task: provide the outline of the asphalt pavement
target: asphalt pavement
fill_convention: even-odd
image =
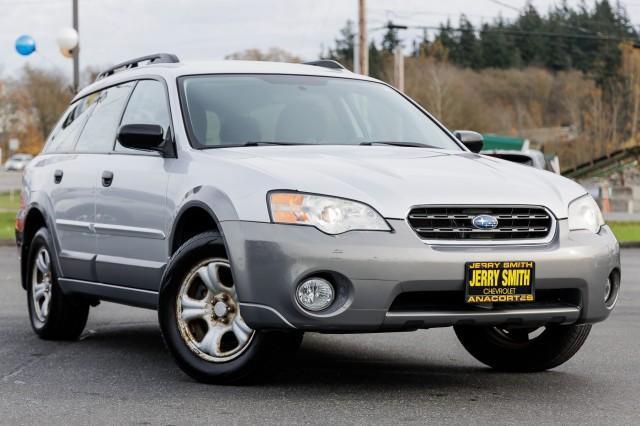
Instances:
[[[640,418],[640,250],[623,250],[623,286],[618,306],[609,320],[595,326],[585,346],[571,361],[552,371],[534,374],[509,374],[493,372],[469,356],[457,341],[451,328],[392,334],[332,335],[307,334],[301,349],[292,363],[267,383],[246,387],[207,386],[193,382],[176,367],[163,345],[154,312],[106,303],[92,309],[87,327],[80,341],[60,343],[39,340],[30,329],[26,307],[26,293],[20,288],[15,248],[2,247],[0,254],[0,424],[286,424],[441,423],[636,424]]]

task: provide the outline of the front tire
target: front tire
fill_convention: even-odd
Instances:
[[[30,245],[27,264],[27,284],[28,306],[31,324],[34,331],[40,338],[50,340],[76,340],[85,328],[89,311],[89,304],[81,299],[63,295],[57,280],[59,275],[53,256],[52,241],[48,228],[41,228],[34,236]]]
[[[265,371],[267,366],[279,364],[300,345],[302,333],[253,330],[243,321],[229,261],[226,255],[222,238],[218,234],[209,232],[195,236],[178,249],[168,265],[161,292],[159,306],[159,320],[165,343],[181,369],[193,379],[206,383],[229,384],[247,382]]]
[[[574,356],[587,339],[591,329],[591,325],[550,325],[543,327],[519,328],[493,327],[461,326],[454,327],[457,337],[468,352],[479,361],[497,370],[513,372],[538,372],[554,368],[564,363]]]

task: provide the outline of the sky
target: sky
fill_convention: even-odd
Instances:
[[[251,48],[266,49],[277,46],[307,60],[316,59],[323,48],[330,47],[347,20],[357,20],[357,0],[79,0],[80,20],[81,68],[88,66],[100,68],[134,57],[159,52],[175,53],[183,60],[223,59],[228,54]],[[71,0],[0,0],[0,75],[16,75],[25,64],[41,67],[55,68],[71,76],[72,64],[59,53],[55,40],[60,29],[71,26]],[[455,23],[463,12],[475,24],[489,22],[500,14],[505,18],[514,18],[527,0],[367,0],[367,11],[369,34],[372,38],[380,37],[384,31],[376,30],[390,19],[399,24],[435,26],[449,18]],[[37,51],[29,57],[20,57],[14,49],[15,38],[23,34],[31,35],[36,40]],[[626,6],[633,23],[640,24],[640,0],[621,1]],[[531,0],[540,11],[546,11],[557,0]],[[410,39],[418,35],[415,30],[401,33],[402,38]],[[576,5],[581,0],[569,0],[569,4]]]

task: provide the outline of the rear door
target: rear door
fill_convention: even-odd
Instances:
[[[157,291],[161,276],[168,257],[168,232],[169,214],[166,195],[168,182],[167,163],[175,160],[162,157],[159,153],[125,149],[117,141],[114,150],[100,165],[97,186],[95,231],[97,235],[97,248],[96,269],[99,281],[103,283]],[[128,102],[120,124],[157,124],[162,126],[166,135],[170,133],[171,123],[166,85],[163,81],[149,79],[138,81]]]
[[[87,120],[93,111],[99,95],[95,94],[84,98],[72,105],[50,136],[43,153],[55,155],[45,156],[46,160],[39,162],[37,173],[41,175],[41,181],[45,183],[44,189],[50,196],[58,246],[58,251],[62,272],[65,277],[83,280],[90,280],[94,278],[92,262],[95,255],[96,243],[92,228],[95,215],[95,182],[97,171],[94,158],[76,153],[74,148]]]

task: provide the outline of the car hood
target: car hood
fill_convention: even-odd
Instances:
[[[262,176],[256,184],[263,191],[282,189],[336,196],[368,203],[387,218],[405,218],[411,206],[428,204],[453,205],[539,205],[547,207],[559,218],[566,218],[568,202],[587,193],[581,186],[570,180],[552,173],[490,157],[461,151],[448,151],[424,148],[381,146],[266,146],[247,148],[232,148],[204,151],[246,167]]]

